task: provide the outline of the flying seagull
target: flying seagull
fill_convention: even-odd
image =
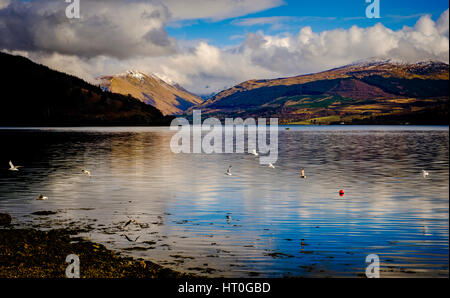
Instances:
[[[127,235],[123,234],[122,236],[123,236],[130,242],[135,242],[140,238],[140,234],[135,240],[130,239]]]
[[[91,177],[91,172],[85,169],[84,170],[83,168],[82,173],[86,174],[90,179]]]
[[[226,172],[226,175],[231,176],[232,176],[231,170],[232,166],[230,165]]]
[[[276,167],[271,163],[270,162],[268,167],[273,169]]]
[[[256,150],[257,149],[253,149],[252,154],[255,156],[259,156],[259,155]]]
[[[43,196],[41,193],[37,199],[38,200],[48,200],[48,197],[44,196]]]
[[[430,175],[428,171],[422,170],[423,179],[424,178],[426,178]]]
[[[10,168],[8,169],[11,171],[19,171],[19,168],[23,166],[14,166],[12,162],[13,161],[9,161]]]

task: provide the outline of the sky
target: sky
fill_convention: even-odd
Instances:
[[[368,4],[363,0],[321,0],[309,1],[285,0],[275,4],[273,8],[227,19],[202,19],[170,22],[167,27],[168,34],[180,40],[203,40],[217,46],[237,45],[244,39],[247,33],[256,32],[260,30],[272,35],[289,33],[294,35],[301,27],[310,26],[315,33],[338,28],[348,29],[355,25],[362,27],[369,27],[381,22],[391,29],[396,30],[401,29],[404,25],[413,26],[421,16],[429,14],[436,20],[448,7],[448,1],[436,1],[380,0],[381,19],[370,19],[366,17],[365,11]]]
[[[0,0],[0,51],[21,55],[60,71],[76,75],[94,84],[98,76],[122,73],[130,69],[156,74],[170,83],[178,83],[196,94],[211,94],[250,79],[263,79],[292,76],[321,71],[370,58],[390,59],[412,63],[425,60],[449,61],[449,1],[437,0],[422,1],[410,0],[380,0],[380,18],[366,18],[367,0],[318,0],[314,1],[270,0],[80,0],[80,19],[67,19],[65,12],[68,5],[64,0]]]

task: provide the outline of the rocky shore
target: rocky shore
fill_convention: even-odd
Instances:
[[[65,262],[68,255],[74,254],[78,256],[80,261],[80,278],[186,278],[190,276],[176,272],[145,260],[126,257],[107,249],[103,245],[92,242],[77,236],[78,230],[61,229],[46,231],[41,231],[34,229],[17,229],[10,225],[12,217],[8,214],[0,214],[0,278],[66,278],[66,269],[69,264]]]

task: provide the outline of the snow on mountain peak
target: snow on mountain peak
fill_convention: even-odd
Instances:
[[[129,70],[120,76],[126,76],[138,79],[138,80],[142,80],[144,79],[146,75],[144,73],[134,70]]]
[[[166,76],[154,73],[145,73],[141,71],[133,70],[129,70],[117,76],[130,77],[142,81],[147,77],[148,78],[152,78],[164,84],[167,84],[171,86],[175,85],[176,83]]]
[[[404,65],[409,64],[407,61],[400,59],[381,57],[372,57],[370,58],[358,60],[346,66],[372,66],[384,64]]]
[[[428,65],[432,65],[438,63],[442,63],[441,61],[437,61],[430,59],[426,59],[419,61],[409,61],[402,59],[395,58],[377,57],[371,57],[371,58],[359,60],[343,67],[354,66],[361,66],[363,67],[380,65],[385,64],[389,64],[401,66],[412,65],[422,65],[420,66]]]

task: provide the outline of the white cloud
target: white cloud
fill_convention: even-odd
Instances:
[[[437,21],[436,26],[439,33],[447,36],[448,38],[449,36],[449,9],[447,9],[440,17]]]
[[[162,0],[161,2],[166,5],[171,13],[174,20],[201,19],[220,20],[235,17],[243,16],[248,14],[266,10],[275,7],[285,4],[283,0],[191,0],[187,1],[173,0]]]

